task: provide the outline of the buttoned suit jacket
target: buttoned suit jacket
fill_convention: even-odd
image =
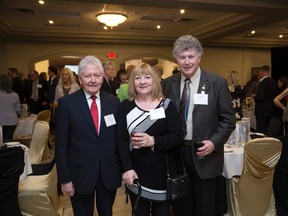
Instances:
[[[275,110],[274,99],[277,96],[278,90],[276,82],[271,78],[267,77],[260,82],[258,86],[257,93],[254,98],[255,104],[255,116],[269,117],[274,115]]]
[[[118,108],[120,103],[118,98],[110,94],[104,92],[100,92],[101,108],[101,116],[100,131],[99,135],[97,134],[83,88],[74,93],[60,98],[56,110],[55,122],[56,134],[56,159],[58,178],[60,183],[66,183],[72,181],[77,194],[88,194],[94,191],[98,178],[102,178],[105,186],[109,190],[113,190],[121,185],[120,163],[118,158],[116,146],[116,123],[110,126],[106,124],[104,117],[113,117],[117,119]]]
[[[216,177],[223,172],[224,158],[224,145],[235,127],[235,114],[232,105],[231,98],[227,83],[225,79],[215,74],[201,70],[201,75],[197,93],[201,93],[203,90],[208,96],[208,105],[194,105],[193,114],[193,136],[205,140],[211,140],[215,147],[215,151],[208,155],[202,160],[197,160],[194,148],[191,148],[191,157],[193,157],[193,161],[198,174],[200,178],[205,179]],[[169,77],[162,81],[163,94],[174,102],[179,113],[181,95],[180,91],[181,83],[181,74],[179,73]]]

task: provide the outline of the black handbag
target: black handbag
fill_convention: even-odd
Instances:
[[[186,173],[186,170],[181,156],[180,154],[180,159],[183,172],[182,174],[178,175],[175,177],[171,177],[170,174],[171,176],[169,165],[169,161],[167,151],[166,152],[167,172],[167,190],[166,194],[167,200],[171,200],[173,201],[178,199],[189,194],[190,192],[190,178],[189,174]]]

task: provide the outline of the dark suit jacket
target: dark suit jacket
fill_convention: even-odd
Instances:
[[[116,124],[111,126],[107,127],[105,123],[104,116],[110,115],[114,115],[115,121],[117,118],[117,114],[120,102],[118,98],[104,92],[100,92],[101,108],[101,117],[100,134],[97,135],[94,124],[83,89],[80,89],[74,93],[60,98],[56,111],[55,119],[56,137],[56,159],[58,178],[60,183],[66,183],[72,181],[77,194],[86,194],[90,193],[94,190],[98,178],[102,178],[105,186],[109,190],[113,190],[121,185],[120,163],[118,158],[116,146]]]
[[[57,84],[58,84],[59,76],[57,76],[52,80],[53,81],[49,80],[48,97],[48,101],[49,103],[53,103],[55,98],[55,92]]]
[[[233,109],[229,90],[225,79],[215,74],[206,72],[201,69],[201,74],[198,92],[199,94],[203,90],[202,87],[205,87],[205,94],[208,94],[208,105],[194,105],[193,116],[193,135],[204,140],[211,140],[214,145],[216,150],[202,160],[197,160],[193,147],[191,152],[195,166],[199,176],[204,179],[216,177],[223,172],[224,158],[224,152],[223,147],[235,127],[235,114]],[[164,95],[172,100],[175,104],[179,113],[180,101],[181,74],[179,73],[169,77],[162,81],[163,91]]]
[[[109,84],[105,78],[103,78],[103,82],[101,87],[101,91],[107,92],[107,93],[111,94],[116,95],[116,89],[115,89],[112,81],[109,81]]]
[[[275,111],[274,99],[277,95],[278,92],[276,83],[272,78],[268,77],[264,79],[259,83],[257,93],[254,98],[255,104],[255,116],[260,116],[265,117],[263,116],[269,117],[273,116]]]

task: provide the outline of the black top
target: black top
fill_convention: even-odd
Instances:
[[[151,189],[166,190],[166,183],[167,175],[165,149],[174,152],[179,144],[180,145],[182,138],[181,128],[178,115],[174,105],[171,101],[165,110],[165,118],[156,119],[151,126],[150,112],[146,110],[143,110],[136,105],[135,101],[124,100],[120,105],[119,113],[119,117],[117,125],[117,144],[123,172],[134,169],[138,176],[141,185]],[[149,147],[137,149],[131,149],[130,143],[131,137],[131,133],[136,126],[141,126],[141,128],[148,128],[144,131],[151,136],[154,136],[155,141],[154,150],[153,152]],[[163,99],[156,108],[163,108],[164,101]]]

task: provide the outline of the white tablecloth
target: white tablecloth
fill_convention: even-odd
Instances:
[[[19,138],[31,138],[33,132],[34,126],[37,120],[37,116],[31,115],[31,116],[19,119],[19,124],[18,124],[16,129],[14,133],[13,139],[16,140]]]
[[[30,162],[29,153],[28,154],[29,149],[24,145],[19,143],[20,142],[7,142],[9,143],[4,143],[8,146],[6,147],[11,147],[20,146],[24,149],[25,153],[24,157],[25,167],[24,165],[24,170],[20,177],[20,181],[21,181],[27,178],[27,176],[33,172],[32,167]]]
[[[233,177],[234,176],[240,176],[242,172],[243,168],[244,160],[244,147],[240,146],[238,147],[235,145],[229,145],[225,144],[224,149],[224,166],[222,175],[227,179],[229,179]]]

